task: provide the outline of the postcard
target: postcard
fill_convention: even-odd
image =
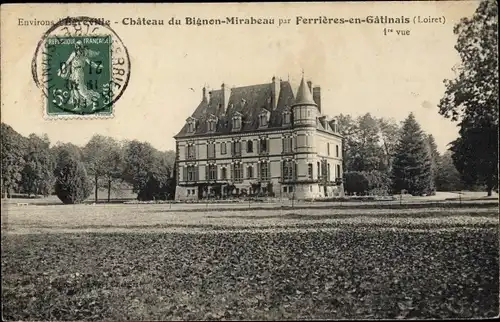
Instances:
[[[5,4],[1,6],[1,83],[2,313],[5,320],[237,320],[498,318],[499,298],[498,183],[498,4],[492,0],[462,1],[388,1],[229,3],[102,3]]]

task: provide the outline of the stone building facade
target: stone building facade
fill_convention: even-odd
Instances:
[[[196,109],[176,136],[176,157],[177,175],[176,200],[187,200],[207,198],[226,198],[231,196],[254,195],[263,195],[283,198],[310,199],[343,195],[342,172],[342,139],[336,121],[321,113],[321,88],[312,86],[311,82],[306,83],[303,76],[295,96],[289,81],[282,81],[273,77],[271,83],[233,88],[222,83],[221,89],[209,91],[203,87],[203,98]]]

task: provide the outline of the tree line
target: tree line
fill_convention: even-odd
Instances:
[[[98,202],[98,192],[104,188],[107,192],[107,201],[110,201],[112,191],[119,189],[124,184],[132,187],[132,191],[137,194],[138,200],[173,199],[175,195],[175,151],[160,151],[154,148],[150,143],[134,140],[121,142],[110,137],[95,134],[84,147],[80,147],[70,143],[57,143],[52,146],[47,135],[38,136],[34,134],[24,137],[7,124],[1,122],[1,135],[2,139],[1,154],[2,171],[1,184],[3,196],[8,197],[15,192],[29,196],[38,195],[47,196],[55,193],[63,203],[81,203],[94,193],[94,200]]]
[[[347,194],[365,195],[370,194],[379,195],[399,193],[403,191],[416,195],[433,195],[436,190],[443,191],[456,191],[464,189],[460,174],[453,163],[451,150],[442,155],[438,152],[434,137],[423,131],[412,113],[403,122],[399,123],[392,119],[374,117],[369,113],[355,118],[349,115],[337,115],[341,133],[344,137],[343,146],[343,163],[345,183],[344,188]]]
[[[438,154],[433,136],[423,132],[412,114],[401,124],[391,120],[375,118],[368,114],[355,119],[348,115],[338,115],[339,127],[344,136],[343,153],[345,189],[348,193],[364,194],[398,193],[404,190],[413,194],[431,194],[435,191],[453,191],[465,189],[485,189],[490,196],[493,190],[498,188],[498,119],[499,115],[498,96],[498,3],[492,0],[482,0],[471,18],[464,18],[453,28],[458,40],[455,47],[461,58],[460,64],[454,67],[456,79],[444,80],[445,92],[438,106],[438,113],[457,123],[460,135],[443,155]],[[111,138],[96,135],[82,148],[68,143],[51,146],[48,137],[32,134],[25,138],[3,122],[1,128],[1,162],[2,168],[1,185],[3,194],[8,195],[13,192],[47,195],[55,192],[63,202],[70,203],[81,202],[91,194],[93,188],[96,200],[98,188],[107,188],[109,198],[112,187],[118,182],[125,182],[131,185],[139,200],[164,199],[173,198],[175,191],[175,151],[160,152],[148,143],[136,141],[118,142]]]
[[[449,149],[441,156],[437,151],[433,137],[422,132],[412,114],[401,125],[382,119],[375,119],[368,114],[355,120],[348,116],[339,115],[339,123],[345,137],[344,152],[344,159],[346,186],[347,192],[365,193],[369,191],[383,190],[395,192],[402,189],[414,194],[424,194],[431,193],[435,190],[484,189],[490,197],[493,190],[498,190],[499,81],[498,56],[498,2],[493,0],[482,0],[472,16],[463,18],[455,25],[453,31],[457,38],[455,47],[461,59],[460,63],[453,67],[455,79],[444,79],[445,91],[438,105],[438,113],[454,122],[459,126],[459,138],[449,143]]]

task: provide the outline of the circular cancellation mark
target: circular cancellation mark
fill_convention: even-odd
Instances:
[[[36,85],[43,91],[45,115],[52,116],[85,115],[112,115],[114,103],[119,99],[127,87],[130,77],[130,59],[127,49],[118,35],[100,19],[81,16],[82,17],[68,17],[59,21],[44,33],[37,45],[32,62],[32,75]]]

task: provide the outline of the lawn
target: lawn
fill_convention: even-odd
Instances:
[[[165,212],[160,205],[144,206],[42,206],[11,208],[7,217],[2,217],[2,292],[3,318],[10,320],[107,320],[255,319],[472,318],[498,316],[499,273],[498,238],[498,211],[494,209],[412,209],[406,210],[326,209],[287,211],[273,210],[193,213],[189,212]]]

